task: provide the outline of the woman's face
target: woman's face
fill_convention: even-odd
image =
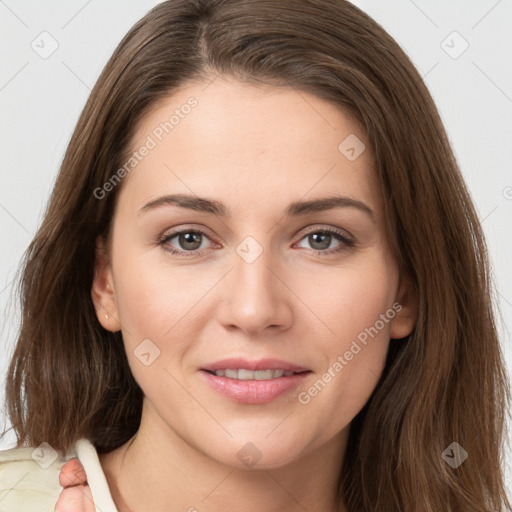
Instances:
[[[333,105],[306,93],[284,88],[260,88],[219,77],[212,82],[190,83],[156,106],[137,127],[132,143],[134,161],[129,161],[114,215],[112,249],[108,263],[99,248],[93,294],[100,321],[107,330],[121,330],[130,367],[146,398],[141,426],[157,438],[180,439],[206,456],[233,466],[277,467],[307,455],[329,442],[345,439],[351,421],[369,399],[383,369],[390,337],[401,338],[409,334],[413,326],[406,294],[408,285],[400,276],[385,235],[382,201],[370,145],[362,128]],[[223,373],[227,369],[259,370]]]

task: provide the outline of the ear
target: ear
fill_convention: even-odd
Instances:
[[[418,317],[418,298],[410,278],[407,274],[401,273],[400,276],[399,285],[393,308],[397,314],[391,321],[390,337],[394,339],[400,339],[409,335],[416,324]]]
[[[103,238],[101,236],[96,239],[94,274],[91,291],[91,295],[99,322],[105,329],[114,332],[119,331],[121,327],[118,318],[118,313],[117,304],[113,282],[111,266]]]

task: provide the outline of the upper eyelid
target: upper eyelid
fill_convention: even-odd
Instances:
[[[339,230],[345,232],[348,236],[352,237],[351,233],[344,228],[333,226],[327,226],[324,224],[314,224],[303,228],[301,228],[295,232],[294,237],[303,232],[308,233],[312,231],[321,231],[323,230],[328,231]],[[195,231],[202,232],[208,236],[210,229],[202,226],[197,227],[194,225],[189,225],[191,226],[185,224],[184,226],[178,226],[174,231],[174,228],[171,228],[172,231],[166,234],[167,229],[161,236],[162,237],[173,236],[180,233],[189,231],[191,232]]]
[[[172,238],[182,233],[193,232],[198,232],[206,236],[212,240],[212,239],[216,238],[210,235],[207,228],[199,227],[189,227],[185,226],[184,228],[180,227],[168,233],[164,232],[159,238],[161,240]]]
[[[301,233],[305,235],[313,232],[322,231],[326,231],[338,234],[337,231],[341,231],[345,233],[346,233],[347,237],[351,239],[352,239],[356,238],[344,228],[334,227],[335,226],[327,227],[318,225],[314,225],[305,229],[307,231],[303,231],[302,229],[297,232],[295,236],[296,236]]]

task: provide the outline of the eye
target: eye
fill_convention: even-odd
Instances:
[[[344,232],[334,229],[325,229],[327,228],[317,229],[311,231],[300,240],[306,240],[312,246],[314,254],[324,255],[336,253],[347,250],[355,245],[354,240],[350,239]],[[334,241],[339,241],[338,245],[336,248],[329,250],[330,245]]]
[[[164,249],[174,254],[185,257],[195,255],[204,249],[203,244],[204,238],[208,239],[207,235],[203,231],[196,229],[189,229],[176,232],[162,237],[159,243],[164,247]],[[175,239],[176,239],[177,248],[170,243]]]
[[[200,254],[205,248],[203,244],[205,239],[210,240],[204,231],[197,229],[187,229],[164,235],[160,238],[159,243],[165,250],[179,257],[188,257]],[[310,252],[316,255],[327,255],[341,252],[355,246],[355,241],[350,238],[341,230],[323,228],[321,229],[317,228],[309,231],[301,240],[306,240],[311,246]],[[333,241],[337,241],[338,245],[333,249],[329,249]],[[173,239],[176,242],[172,243]]]

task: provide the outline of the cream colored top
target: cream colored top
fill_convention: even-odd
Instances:
[[[37,447],[23,447],[0,451],[0,512],[53,512],[59,496],[63,488],[60,484],[59,479],[60,469],[70,459],[77,456],[85,470],[96,508],[97,512],[118,512],[114,503],[94,445],[87,439],[78,440],[66,455],[62,456],[45,443]]]

